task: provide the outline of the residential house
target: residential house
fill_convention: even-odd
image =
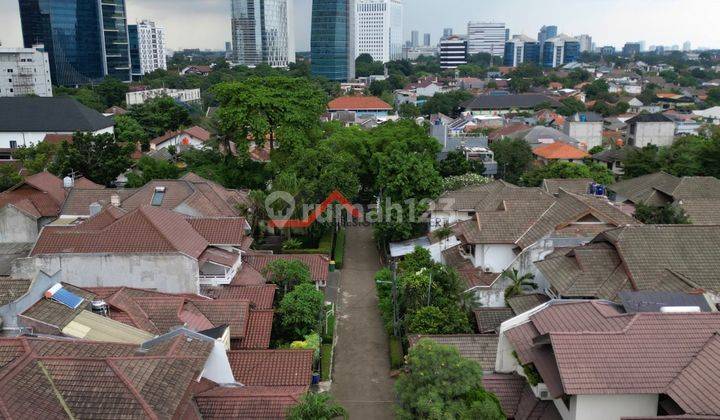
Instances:
[[[495,369],[498,374],[528,376],[527,372],[536,372],[536,377],[529,384],[531,391],[538,399],[552,403],[563,420],[591,419],[616,420],[634,418],[693,418],[716,417],[720,412],[720,400],[717,394],[706,390],[715,388],[715,376],[703,374],[714,362],[714,355],[720,348],[717,331],[720,326],[720,316],[717,312],[701,313],[625,312],[624,307],[605,301],[551,301],[504,323],[501,328]]]
[[[77,101],[68,97],[4,97],[0,98],[0,151],[5,151],[22,146],[29,146],[40,143],[49,134],[60,134],[71,135],[77,132],[87,133],[96,135],[114,132],[114,120],[81,104]]]
[[[194,65],[183,68],[180,72],[181,75],[191,75],[208,76],[213,70],[211,66],[198,65]]]
[[[574,138],[554,128],[542,126],[535,126],[526,131],[519,131],[505,136],[508,138],[524,140],[534,149],[543,146],[558,142],[572,146],[579,149],[582,145]]]
[[[603,117],[597,113],[589,112],[577,113],[571,117],[566,118],[563,130],[564,133],[580,142],[582,147],[587,150],[603,145]]]
[[[681,113],[674,110],[669,110],[662,113],[667,117],[674,122],[676,127],[675,132],[675,136],[679,136],[698,135],[702,125],[699,118],[693,114]]]
[[[623,163],[627,157],[627,153],[635,148],[630,146],[616,149],[608,149],[590,156],[594,162],[606,165],[608,169],[612,171],[614,175],[621,176],[624,174]]]
[[[20,183],[0,194],[0,243],[34,243],[42,227],[55,220],[59,215],[67,194],[73,190],[75,185],[79,187],[99,192],[105,188],[83,178],[76,180],[68,178],[64,181],[49,172],[41,172],[27,177]]]
[[[141,105],[150,100],[163,97],[168,97],[178,102],[186,104],[196,104],[201,102],[202,100],[200,89],[180,89],[158,88],[159,89],[139,90],[132,90],[126,93],[126,102],[128,106]]]
[[[694,115],[696,115],[702,118],[706,121],[715,125],[720,125],[720,106],[716,106],[703,110],[696,110],[692,111]]]
[[[641,101],[637,98],[632,98],[628,103],[629,107],[630,105],[629,112],[630,112],[639,114],[644,106],[643,102]]]
[[[377,118],[387,118],[392,111],[393,107],[379,98],[372,96],[342,96],[331,101],[328,105],[328,111],[331,115],[331,119],[337,119],[339,113],[345,112],[349,112],[357,116],[371,116]]]
[[[198,126],[193,126],[191,128],[168,132],[161,136],[151,140],[150,145],[150,150],[157,150],[166,148],[170,146],[181,147],[190,147],[198,149],[204,148],[211,137],[211,134],[203,128]]]
[[[552,162],[568,162],[572,163],[577,162],[581,162],[590,155],[587,152],[563,142],[558,141],[550,144],[541,145],[533,149],[532,153],[541,164],[546,165]]]
[[[665,115],[659,113],[655,114],[641,114],[629,119],[627,122],[628,128],[626,136],[626,144],[632,146],[641,148],[648,145],[663,146],[670,146],[674,142],[675,134],[675,123]]]
[[[587,298],[616,299],[619,293],[626,290],[645,291],[671,291],[687,293],[710,293],[715,302],[720,302],[720,280],[712,265],[706,263],[718,258],[720,239],[720,228],[715,226],[671,225],[648,225],[644,226],[627,226],[602,232],[586,245],[570,249],[535,263],[537,268],[549,285],[547,294],[560,298]]]
[[[463,109],[477,115],[485,114],[488,115],[504,115],[512,112],[525,111],[532,111],[537,107],[541,105],[556,108],[560,106],[559,102],[547,96],[538,94],[509,94],[505,95],[480,95],[462,104]]]
[[[519,132],[524,132],[529,131],[532,127],[524,123],[510,123],[499,129],[492,131],[488,136],[488,141],[491,145],[494,141],[498,141],[504,139],[513,134]]]
[[[119,281],[128,287],[151,288],[170,293],[199,293],[200,284],[230,284],[242,266],[241,255],[249,245],[246,232],[250,229],[244,218],[193,218],[156,206],[142,206],[129,211],[111,205],[80,224],[65,226],[47,226],[42,230],[29,258],[16,261],[12,271],[15,278],[34,278],[39,271],[50,273],[62,272],[60,281],[71,282],[80,287],[93,287],[114,286]],[[159,202],[162,192],[157,192],[154,200]]]
[[[591,191],[589,187],[595,182],[591,179],[585,178],[583,179],[544,179],[541,186],[544,191],[554,196],[558,196],[561,192],[563,190],[570,193],[580,195],[587,194]]]
[[[693,224],[708,224],[712,225],[720,223],[720,215],[717,210],[720,200],[720,180],[713,177],[684,177],[680,178],[663,172],[659,172],[619,182],[608,187],[611,198],[616,202],[628,206],[628,211],[633,213],[635,205],[642,204],[653,206],[661,206],[669,204],[673,204],[681,208]]]

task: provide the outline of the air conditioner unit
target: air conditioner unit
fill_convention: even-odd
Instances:
[[[492,273],[492,269],[489,267],[485,267],[484,270],[485,273]]]
[[[537,398],[541,400],[548,401],[553,399],[547,387],[544,383],[538,383],[535,388],[535,393]]]

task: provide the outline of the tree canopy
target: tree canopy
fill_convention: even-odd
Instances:
[[[112,134],[105,134],[95,135],[83,133],[75,133],[72,143],[63,142],[57,151],[55,162],[50,166],[50,171],[61,177],[68,175],[74,172],[79,173],[94,182],[103,185],[111,185],[116,178],[130,167],[132,162],[130,156],[135,149],[135,144],[124,144],[116,140]]]
[[[493,142],[490,147],[494,154],[495,160],[498,164],[499,174],[501,178],[508,182],[516,184],[524,173],[528,168],[533,159],[532,150],[528,143],[521,139],[504,139]]]
[[[542,183],[544,179],[581,179],[583,178],[592,179],[597,183],[604,185],[609,185],[614,183],[614,174],[605,165],[587,162],[586,164],[557,161],[544,166],[537,167],[523,174],[519,183],[524,186],[531,187],[539,187]]]

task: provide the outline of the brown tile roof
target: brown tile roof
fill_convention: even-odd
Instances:
[[[590,155],[586,152],[563,142],[558,141],[553,143],[540,146],[532,150],[534,155],[550,160],[562,159],[563,160],[579,160],[589,156]]]
[[[515,123],[504,126],[503,128],[496,130],[492,132],[488,135],[488,139],[491,144],[494,141],[500,140],[504,137],[512,134],[524,131],[529,131],[532,127],[526,124],[522,123]]]
[[[610,190],[636,204],[641,203],[655,205],[664,204],[669,201],[674,201],[720,199],[720,180],[713,177],[685,177],[679,178],[663,172],[659,172],[619,182],[610,186]]]
[[[498,342],[498,335],[468,334],[459,334],[457,335],[415,335],[408,337],[411,347],[415,345],[420,339],[430,339],[441,345],[446,345],[456,347],[461,356],[479,363],[484,371],[493,371],[495,368],[495,364]]]
[[[50,326],[54,326],[61,330],[77,316],[81,312],[85,310],[91,309],[91,303],[95,295],[87,291],[68,284],[63,284],[63,287],[70,292],[83,298],[84,302],[76,309],[72,309],[65,305],[48,298],[43,297],[22,313],[20,322],[22,322],[22,318],[26,318],[38,321]]]
[[[188,221],[192,227],[212,245],[223,245],[238,246],[242,244],[246,237],[247,228],[249,227],[245,218],[235,217],[228,217],[226,218],[190,218]]]
[[[391,106],[379,98],[372,96],[344,96],[335,99],[329,102],[328,107],[329,111],[343,111],[347,110],[354,111],[393,110]]]
[[[270,344],[274,313],[271,308],[266,310],[250,310],[245,334],[243,338],[238,341],[238,349],[267,349]]]
[[[690,220],[692,224],[699,225],[716,225],[720,224],[720,213],[717,208],[720,208],[720,198],[711,198],[707,199],[684,199],[679,202],[679,206],[685,213]]]
[[[515,316],[511,308],[492,308],[488,307],[486,308],[480,308],[473,311],[476,319],[479,331],[481,334],[490,333],[496,333],[499,329],[501,323]]]
[[[311,381],[313,357],[313,350],[242,350],[238,351],[229,351],[228,356],[233,373],[237,381],[248,386],[309,386]]]
[[[26,279],[22,279],[4,278],[0,277],[0,306],[4,306],[16,300],[28,292],[30,286],[33,281]]]
[[[50,134],[46,134],[43,140],[44,143],[54,144],[55,145],[59,145],[64,142],[71,144],[73,143],[73,134]]]
[[[531,293],[529,294],[521,295],[509,299],[508,304],[513,311],[517,315],[526,312],[550,300],[550,299],[547,295],[539,293]]]
[[[484,374],[482,379],[484,388],[495,395],[498,399],[504,413],[507,418],[514,418],[524,389],[527,385],[527,380],[523,377],[517,374],[506,374],[494,373],[485,375]]]
[[[231,286],[251,286],[264,285],[266,281],[265,277],[257,270],[247,263],[243,263],[241,269],[237,272],[235,276],[231,282]],[[247,258],[244,260],[247,261]]]
[[[271,255],[265,254],[247,254],[244,261],[259,273],[262,273],[266,266],[272,262],[280,259],[293,261],[294,260],[301,261],[309,267],[312,278],[317,282],[323,283],[327,281],[329,266],[329,261],[324,255],[318,254],[304,254],[300,255],[280,254],[275,254]]]
[[[277,286],[273,284],[264,284],[262,285],[238,286],[232,285],[228,285],[217,287],[204,289],[204,294],[215,299],[240,300],[247,300],[251,302],[252,308],[261,310],[266,309],[270,309],[273,307],[274,297]]]
[[[46,217],[57,217],[66,195],[62,180],[48,172],[41,172],[27,177],[24,181],[5,191],[0,194],[0,208],[5,207],[7,205],[13,205],[22,211],[35,218]]]
[[[589,185],[594,181],[591,179],[544,179],[541,188],[550,194],[557,195],[561,189],[574,194],[587,194]]]
[[[459,245],[442,252],[443,260],[445,264],[455,269],[459,275],[465,282],[467,288],[482,287],[486,287],[491,286],[500,275],[500,273],[485,273],[479,268],[474,267],[471,261],[463,257],[460,252],[461,246]]]
[[[69,216],[86,216],[90,215],[90,204],[97,203],[104,207],[110,204],[112,195],[117,195],[121,202],[133,194],[137,192],[137,189],[89,189],[76,187],[70,191],[61,209],[61,214]]]
[[[685,413],[695,415],[718,415],[720,411],[720,399],[714,391],[720,389],[720,377],[715,373],[720,363],[720,337],[717,332],[705,343],[700,351],[672,382],[666,393],[682,408]]]
[[[307,391],[307,387],[276,387],[247,386],[243,387],[230,387],[224,388],[218,387],[196,396],[195,400],[203,419],[285,419],[289,408],[296,405],[301,395]]]

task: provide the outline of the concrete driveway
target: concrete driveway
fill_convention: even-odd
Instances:
[[[388,338],[383,326],[378,307],[374,281],[374,273],[380,269],[379,257],[373,240],[371,227],[349,227],[347,234],[345,258],[337,309],[337,341],[335,350],[332,393],[336,398],[348,411],[351,419],[394,419],[394,381],[390,378],[389,349]]]

